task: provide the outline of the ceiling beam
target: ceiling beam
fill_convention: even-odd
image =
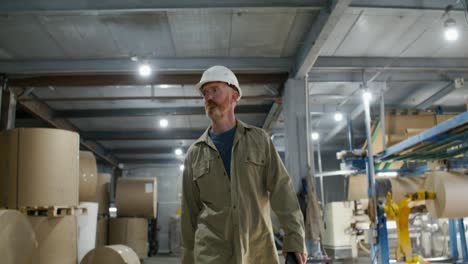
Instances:
[[[79,110],[79,109],[55,111],[55,118],[91,118],[114,117],[146,116],[158,116],[165,115],[163,116],[173,115],[205,115],[205,107],[166,107],[164,108],[146,108],[118,109],[93,109]],[[238,114],[246,114],[269,113],[270,105],[260,104],[255,105],[240,105],[235,108],[235,112]]]
[[[126,0],[106,0],[96,1],[88,0],[68,1],[46,0],[37,1],[31,0],[2,0],[0,7],[0,14],[33,13],[43,14],[49,12],[57,13],[82,12],[143,12],[166,11],[182,9],[221,9],[244,8],[299,8],[318,9],[326,5],[327,0],[220,0],[216,1],[210,0],[149,0],[142,1]]]
[[[328,70],[332,69],[337,70],[359,70],[363,69],[370,70],[436,70],[459,71],[468,71],[468,59],[464,58],[401,58],[379,57],[351,57],[329,56],[319,56],[314,65],[314,70],[326,69]]]
[[[180,160],[175,158],[150,158],[142,159],[144,158],[133,159],[128,158],[124,159],[121,159],[122,163],[127,164],[183,164],[183,161]]]
[[[443,85],[445,86],[437,92],[432,95],[416,106],[416,109],[424,110],[428,108],[438,101],[446,96],[456,89],[454,80],[452,81],[447,84]]]
[[[133,74],[129,75],[56,75],[33,77],[26,77],[10,76],[10,85],[13,86],[23,87],[30,86],[60,86],[64,87],[67,86],[71,87],[84,86],[99,86],[122,85],[159,85],[163,84],[172,85],[193,85],[200,81],[201,74],[171,74],[159,73],[145,79],[139,77]],[[240,84],[263,84],[282,83],[287,77],[287,73],[264,73],[256,74],[240,73],[236,75],[239,80]]]
[[[176,148],[174,147],[152,147],[150,148],[117,148],[110,150],[113,154],[117,155],[126,154],[167,154],[174,153],[174,152]],[[180,147],[184,152],[188,149],[185,147]]]
[[[173,129],[166,129],[168,130],[152,131],[94,131],[82,132],[83,137],[87,138],[91,140],[186,140],[192,140],[197,139],[204,133],[205,129],[201,130],[174,129]]]
[[[104,101],[123,101],[146,100],[155,100],[162,101],[185,100],[202,100],[202,96],[129,96],[131,97],[125,96],[127,97],[41,97],[40,100],[44,102],[73,102]],[[267,101],[281,99],[277,96],[271,96],[261,95],[259,96],[242,96],[242,101],[254,101],[265,100]],[[35,98],[29,97],[23,97],[18,100],[23,101],[36,100]]]
[[[419,0],[353,0],[350,7],[365,8],[371,8],[402,9],[429,10],[433,10],[444,11],[448,4],[454,4],[455,1],[426,0],[423,1]],[[455,10],[463,11],[461,4],[454,6]]]
[[[299,50],[296,55],[292,77],[296,78],[304,78],[313,66],[319,54],[322,47],[344,13],[351,1],[352,0],[332,0],[328,2],[331,4],[326,8],[321,9],[319,14],[310,29],[302,46]]]
[[[42,102],[37,100],[35,101],[19,102],[19,104],[24,110],[53,127],[66,130],[72,131],[81,134],[78,128],[66,119],[60,119],[54,118],[54,112],[49,106]],[[91,140],[87,140],[80,135],[80,144],[85,148],[91,151],[99,158],[105,161],[112,166],[118,167],[118,161],[113,155],[109,154],[107,150],[97,143]]]
[[[129,59],[107,59],[61,60],[26,60],[18,61],[6,60],[0,61],[0,72],[7,74],[88,74],[110,74],[115,73],[136,74],[140,62]],[[223,65],[238,73],[247,72],[255,72],[259,73],[272,72],[285,72],[289,71],[292,64],[292,59],[287,57],[281,58],[250,57],[234,58],[225,57],[215,58],[202,58],[155,58],[145,59],[145,63],[149,64],[159,73],[181,73],[200,73],[206,69],[214,65]]]

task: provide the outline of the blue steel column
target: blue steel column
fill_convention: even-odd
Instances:
[[[468,249],[467,247],[465,233],[464,220],[465,219],[461,218],[459,219],[458,220],[458,229],[460,236],[461,249],[463,261],[466,262],[468,261]]]
[[[381,259],[380,263],[385,264],[389,263],[390,258],[389,257],[388,236],[387,230],[386,219],[384,212],[383,206],[379,206],[378,209],[378,220],[379,218],[378,227],[378,238],[380,249],[380,253]]]
[[[450,247],[452,259],[453,261],[457,261],[458,260],[457,237],[456,227],[455,220],[453,219],[449,219],[449,229]]]

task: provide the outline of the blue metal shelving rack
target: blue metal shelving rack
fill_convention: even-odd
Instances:
[[[453,135],[453,131],[460,130],[468,130],[468,111],[456,116],[417,135],[412,137],[386,149],[381,153],[375,155],[375,161],[386,161],[396,159],[400,156],[402,152],[419,146],[423,144],[427,145],[447,138],[448,136]],[[468,263],[468,250],[466,242],[464,224],[463,219],[449,219],[450,248],[452,257],[454,261],[460,261],[463,263]],[[380,263],[384,264],[389,263],[389,252],[387,234],[386,219],[383,210],[380,206],[377,211],[377,217],[378,221],[377,230],[378,237],[372,247],[372,261],[380,256]],[[462,258],[459,260],[457,240],[457,222],[460,236]],[[372,183],[372,175],[369,171],[368,165],[368,182]],[[374,194],[370,187],[369,190],[369,197],[372,198]],[[464,136],[461,140],[468,144],[468,139]]]

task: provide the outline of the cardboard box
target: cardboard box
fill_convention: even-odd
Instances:
[[[109,244],[120,244],[125,245],[133,249],[136,253],[140,259],[145,259],[148,255],[148,220],[144,218],[111,218],[109,221],[109,232],[108,236],[109,240]]]
[[[65,130],[38,128],[19,128],[0,132],[0,206],[12,209],[16,209],[28,206],[48,206],[52,205],[69,206],[78,206],[78,198],[79,134]]]
[[[119,179],[117,183],[116,194],[116,201],[117,213],[119,217],[137,217],[156,218],[157,214],[157,183],[156,178],[150,178],[146,179]]]
[[[79,202],[97,202],[97,188],[98,178],[97,169],[97,165],[95,157],[93,153],[88,151],[80,151],[79,166]]]
[[[114,245],[110,246],[106,246],[98,247],[87,254],[82,261],[81,264],[140,264],[138,257],[134,251],[130,248],[126,246],[122,245]]]
[[[108,245],[108,219],[106,218],[99,218],[97,222],[96,242],[96,247]]]
[[[35,233],[26,216],[15,210],[0,210],[0,258],[2,264],[36,264],[35,257],[38,253],[38,244]]]
[[[35,231],[39,244],[39,253],[34,264],[76,264],[78,260],[77,251],[77,229],[78,231],[76,216],[68,216],[57,218],[51,218],[39,216],[28,216],[28,219]]]
[[[108,210],[109,206],[110,187],[111,175],[109,174],[98,174],[97,181],[97,201],[99,205],[99,213],[98,213],[100,216],[109,214]]]

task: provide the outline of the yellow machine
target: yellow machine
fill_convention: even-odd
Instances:
[[[392,194],[389,192],[387,195],[387,199],[385,204],[384,209],[387,219],[396,221],[397,230],[398,238],[398,244],[396,252],[396,259],[400,261],[404,261],[407,263],[417,263],[421,261],[418,256],[414,256],[412,253],[412,249],[409,230],[409,216],[411,209],[417,201],[434,200],[435,198],[435,193],[432,191],[425,191],[421,190],[414,193],[410,193],[403,198],[397,203],[392,200]]]

